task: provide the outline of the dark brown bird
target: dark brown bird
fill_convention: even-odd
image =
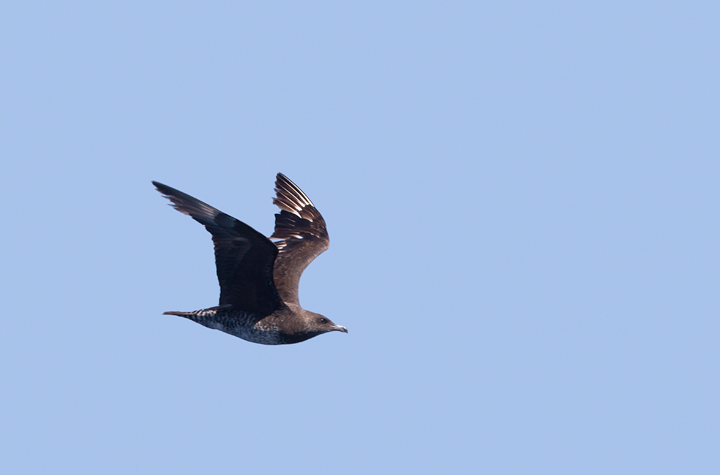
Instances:
[[[305,268],[319,255],[329,247],[329,238],[324,219],[307,196],[285,175],[278,173],[275,186],[276,196],[273,201],[281,210],[275,217],[275,231],[269,239],[246,224],[188,195],[166,185],[152,181],[158,191],[171,201],[174,208],[201,223],[211,233],[214,244],[217,273],[221,291],[218,306],[190,312],[171,311],[164,314],[182,316],[210,328],[220,330],[251,342],[272,345],[297,343],[331,331],[348,332],[345,327],[337,325],[322,315],[302,309],[298,297],[299,280]]]

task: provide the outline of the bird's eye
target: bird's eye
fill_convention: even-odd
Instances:
[[[319,321],[321,324],[325,324],[329,321],[325,318],[320,318]]]

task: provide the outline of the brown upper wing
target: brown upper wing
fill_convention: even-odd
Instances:
[[[246,224],[222,212],[191,196],[163,184],[152,181],[156,188],[172,202],[175,209],[191,217],[205,226],[212,236],[215,247],[216,268],[221,289],[220,305],[230,305],[239,309],[264,315],[268,315],[278,308],[281,304],[279,295],[273,283],[273,266],[278,250],[273,242]]]
[[[278,239],[275,243],[279,251],[275,262],[274,277],[275,284],[281,298],[285,302],[299,305],[298,290],[300,277],[307,266],[319,255],[329,247],[329,238],[324,219],[307,196],[290,180],[284,174],[278,173],[275,186],[276,196],[273,201],[281,210],[276,216],[275,229],[271,239]]]

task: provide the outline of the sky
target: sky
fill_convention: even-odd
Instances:
[[[0,9],[0,196],[4,205],[0,242],[2,323],[0,337],[0,473],[64,473],[529,474],[716,474],[720,468],[720,308],[717,289],[720,284],[720,35],[718,2],[481,2],[477,1],[235,2],[212,1],[6,2]],[[201,199],[270,236],[274,224],[273,187],[276,172],[285,173],[309,195],[328,223],[331,248],[311,264],[301,280],[301,304],[349,328],[295,345],[263,347],[162,312],[216,306],[219,293],[210,236],[200,225],[171,209],[149,182],[158,180]]]

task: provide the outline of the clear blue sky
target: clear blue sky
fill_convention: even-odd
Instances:
[[[0,197],[2,201],[0,375],[0,473],[58,473],[534,474],[720,474],[720,304],[720,35],[718,2],[238,2],[27,2],[7,3],[0,8]],[[218,297],[210,236],[196,223],[172,210],[149,183],[156,179],[198,197],[269,235],[273,229],[273,176],[281,170],[308,194],[327,220],[332,246],[307,271],[301,283],[301,303],[349,328],[296,345],[266,348],[161,312],[211,307]]]

